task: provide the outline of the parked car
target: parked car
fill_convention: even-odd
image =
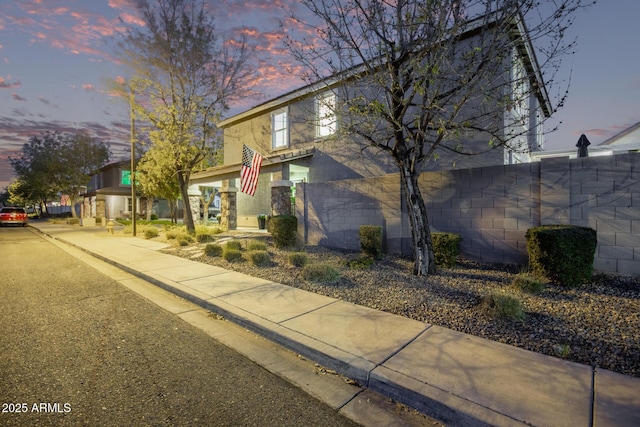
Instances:
[[[25,226],[28,222],[28,218],[27,213],[25,209],[20,207],[0,207],[0,226],[9,225],[18,225]]]

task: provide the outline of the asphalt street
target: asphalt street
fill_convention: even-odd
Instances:
[[[0,424],[8,426],[136,425],[289,426],[347,426],[355,424],[328,406],[213,339],[207,334],[138,295],[108,276],[25,228],[1,228],[0,235],[2,260],[0,288],[0,328],[2,332],[0,343]]]

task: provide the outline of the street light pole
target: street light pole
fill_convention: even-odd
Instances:
[[[130,141],[131,151],[130,170],[131,168],[130,177],[131,188],[132,208],[132,233],[135,238],[136,236],[136,195],[135,172],[135,126],[134,121],[133,96],[133,89],[131,89],[130,98]]]

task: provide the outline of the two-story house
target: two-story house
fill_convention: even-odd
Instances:
[[[335,112],[341,93],[337,83],[327,85],[326,82],[302,87],[223,120],[219,125],[223,130],[224,146],[224,164],[191,175],[191,186],[211,186],[219,188],[222,199],[222,223],[230,228],[241,227],[257,227],[257,214],[282,214],[282,208],[274,209],[276,205],[282,206],[282,193],[278,189],[286,188],[295,197],[296,183],[316,183],[381,177],[398,172],[397,166],[386,152],[370,149],[363,149],[345,139],[333,137],[342,124]],[[543,146],[542,118],[550,114],[551,109],[531,46],[526,42],[514,44],[511,56],[504,61],[506,78],[518,83],[512,85],[511,90],[527,94],[524,102],[520,102],[518,108],[506,108],[499,119],[507,123],[518,123],[519,130],[506,125],[504,132],[517,134],[515,144],[521,149],[513,151],[501,146],[481,155],[452,157],[450,151],[437,152],[439,160],[428,163],[424,171],[530,162],[529,153]],[[264,156],[256,193],[252,197],[239,191],[243,148],[244,144]],[[488,140],[478,135],[468,135],[468,144],[488,145]],[[461,42],[477,36],[477,31],[470,30],[459,38]],[[324,216],[320,221],[341,221],[339,215],[332,217]],[[519,26],[515,29],[524,31],[524,27]],[[497,93],[496,99],[505,96]],[[305,213],[295,212],[299,217]]]

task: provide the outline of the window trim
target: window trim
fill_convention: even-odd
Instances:
[[[288,148],[290,143],[289,138],[289,130],[290,124],[288,107],[287,107],[271,112],[271,129],[272,149],[276,150]],[[276,117],[281,115],[284,114],[284,127],[276,129]],[[282,134],[283,144],[276,145],[276,136]]]
[[[315,134],[316,138],[325,138],[334,135],[337,131],[337,126],[338,124],[336,111],[337,99],[335,92],[331,91],[327,91],[320,94],[315,97]],[[331,108],[334,110],[329,112],[325,117],[321,117],[323,103],[328,104],[327,100],[332,97],[332,107],[325,107],[327,110]]]

